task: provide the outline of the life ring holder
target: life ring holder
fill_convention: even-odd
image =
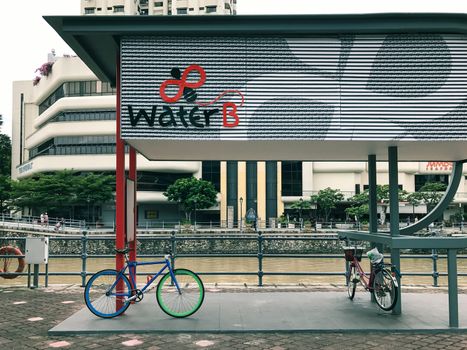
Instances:
[[[0,262],[0,277],[7,279],[13,279],[19,276],[19,273],[23,272],[25,266],[25,262],[24,255],[19,248],[11,246],[5,246],[0,248],[0,255],[11,255],[11,258],[0,258],[0,261],[4,259],[11,259],[17,256],[18,262],[18,266],[15,272],[8,271],[8,267],[6,263],[2,265]]]

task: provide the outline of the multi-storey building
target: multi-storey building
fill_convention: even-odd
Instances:
[[[57,58],[50,54],[47,61],[54,62],[52,72],[35,86],[30,81],[13,83],[13,157],[12,178],[19,179],[41,172],[51,172],[63,169],[73,169],[79,172],[98,172],[113,173],[115,168],[115,91],[108,83],[102,82],[76,57]],[[140,156],[138,162],[138,222],[144,225],[146,221],[178,221],[179,211],[176,205],[170,204],[162,194],[166,188],[178,178],[188,176],[202,177],[214,183],[219,192],[219,206],[198,213],[198,221],[234,222],[245,216],[248,209],[253,208],[261,220],[267,221],[284,213],[295,213],[289,209],[291,203],[310,196],[327,187],[341,190],[347,198],[364,190],[368,183],[367,164],[362,162],[322,162],[296,161],[238,162],[234,161],[184,162],[151,162]],[[123,14],[127,15],[224,14],[236,14],[236,0],[164,0],[151,2],[140,0],[81,0],[81,13],[87,15]],[[409,192],[416,191],[427,182],[439,181],[448,183],[451,167],[450,163],[411,162],[399,164],[400,187]],[[465,195],[465,184],[463,180],[452,208],[445,213],[445,218],[464,209]],[[105,222],[112,222],[115,208],[110,204],[97,209],[95,215]],[[400,207],[401,215],[417,213],[421,215],[427,210],[422,206],[414,208],[408,204]],[[388,184],[388,171],[386,163],[378,167],[378,184]],[[342,220],[345,216],[341,207],[336,213]]]
[[[231,15],[236,14],[236,4],[237,0],[157,0],[153,1],[143,0],[81,0],[81,14],[86,15],[178,15],[193,15],[220,14]]]

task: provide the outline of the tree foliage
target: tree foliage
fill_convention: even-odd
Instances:
[[[179,204],[181,208],[185,213],[186,220],[191,220],[191,213],[196,209],[206,209],[211,207],[216,204],[217,192],[214,186],[211,182],[192,177],[188,178],[183,178],[176,180],[174,184],[170,185],[163,194],[167,197],[169,201],[174,202]]]
[[[319,191],[317,195],[312,195],[310,199],[311,204],[316,204],[319,211],[324,215],[325,221],[328,221],[329,217],[331,213],[332,209],[336,208],[337,203],[344,201],[344,196],[339,189],[331,189],[329,187]]]
[[[57,215],[73,217],[73,207],[80,206],[90,205],[94,206],[109,201],[113,199],[113,184],[115,180],[113,176],[97,174],[76,175],[72,170],[65,170],[50,174],[42,174],[12,182],[11,201],[13,206],[19,209],[26,207],[32,209],[33,213],[37,214],[44,211],[53,212]]]
[[[419,197],[424,204],[426,204],[429,209],[433,208],[441,199],[447,187],[444,183],[438,182],[428,182],[420,188],[419,193]]]
[[[0,175],[0,213],[5,213],[8,211],[9,207],[9,203],[11,195],[11,181],[9,176],[4,175]]]
[[[9,176],[10,176],[11,170],[11,141],[9,136],[4,134],[0,134],[0,175]]]

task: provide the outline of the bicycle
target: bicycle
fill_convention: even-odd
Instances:
[[[90,278],[85,287],[84,294],[85,303],[89,310],[97,316],[104,318],[112,318],[124,313],[131,303],[141,302],[145,293],[155,287],[148,288],[165,270],[169,270],[158,282],[156,292],[156,298],[161,310],[172,317],[181,318],[194,314],[201,306],[204,300],[204,285],[197,274],[187,269],[177,269],[173,270],[170,261],[172,253],[165,255],[162,261],[141,262],[129,261],[128,254],[129,249],[116,250],[117,253],[124,254],[126,263],[120,271],[108,269],[97,272]],[[163,265],[158,273],[147,280],[147,282],[142,289],[137,289],[136,280],[136,267],[146,265],[157,265],[158,263]],[[128,268],[130,279],[124,274]]]
[[[375,262],[371,262],[371,271],[369,275],[365,273],[360,263],[362,256],[363,249],[359,247],[344,247],[345,259],[350,263],[348,271],[346,273],[346,282],[349,299],[353,300],[355,295],[357,284],[361,284],[366,290],[372,293],[378,306],[385,311],[389,311],[393,309],[397,302],[399,285],[394,275],[400,275],[394,265],[384,263],[381,255],[380,260]]]

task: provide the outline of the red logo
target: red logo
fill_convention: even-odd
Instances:
[[[242,101],[239,107],[242,107],[244,103],[244,96],[239,90],[226,90],[220,94],[214,99],[208,102],[196,102],[197,96],[196,89],[201,87],[206,81],[206,72],[200,65],[189,65],[182,74],[179,68],[174,68],[171,70],[171,74],[174,79],[167,80],[162,83],[159,89],[159,93],[162,100],[168,103],[174,103],[179,101],[183,97],[188,102],[193,102],[202,107],[210,106],[229,93],[235,93],[241,95]],[[239,125],[239,118],[237,112],[238,106],[233,102],[225,102],[223,105],[223,127],[235,127]],[[166,90],[170,85],[176,86],[178,90],[174,96],[168,96]],[[198,81],[194,82],[190,82],[188,77],[191,72],[196,72],[200,75]]]

